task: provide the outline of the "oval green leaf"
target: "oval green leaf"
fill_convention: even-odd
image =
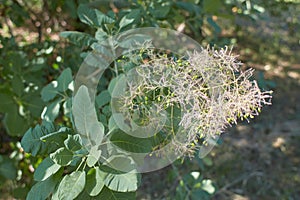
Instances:
[[[58,199],[63,200],[71,200],[76,198],[83,190],[85,186],[86,178],[86,176],[85,171],[77,171],[65,176],[62,180],[58,187],[57,192]]]
[[[47,157],[41,162],[37,168],[34,173],[34,180],[39,181],[41,181],[45,180],[49,177],[56,173],[61,167],[61,166],[55,163],[54,162],[50,157]]]
[[[62,166],[66,166],[70,164],[73,158],[73,153],[67,149],[63,147],[58,149],[54,152],[55,153],[50,154],[50,158],[57,164]]]
[[[96,196],[100,193],[104,186],[104,182],[103,175],[102,176],[100,169],[99,171],[99,167],[95,167],[95,168],[90,169],[87,175],[87,181],[86,186],[85,188],[89,195],[92,196]]]

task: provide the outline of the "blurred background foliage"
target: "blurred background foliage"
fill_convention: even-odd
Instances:
[[[262,89],[275,91],[273,106],[264,110],[261,116],[250,124],[244,123],[228,129],[228,134],[224,134],[220,145],[205,159],[179,161],[164,169],[143,176],[142,185],[138,192],[138,199],[168,199],[175,194],[174,199],[181,199],[186,191],[186,185],[191,193],[189,198],[220,199],[295,199],[300,196],[300,168],[299,134],[300,130],[299,84],[300,80],[300,0],[273,0],[269,1],[259,0],[146,0],[117,0],[113,1],[65,0],[48,1],[44,0],[0,0],[0,135],[0,199],[24,199],[33,183],[32,176],[34,170],[42,159],[25,154],[19,141],[28,128],[40,122],[45,115],[45,107],[50,116],[54,116],[58,124],[70,124],[61,107],[54,105],[49,110],[49,103],[41,98],[41,92],[44,86],[57,78],[66,68],[70,68],[73,75],[77,72],[86,52],[90,49],[89,45],[80,43],[80,40],[70,40],[73,44],[60,37],[59,33],[63,31],[78,31],[101,37],[103,32],[110,35],[133,28],[144,27],[160,27],[174,29],[189,35],[204,46],[213,45],[221,47],[225,45],[234,46],[234,50],[245,64],[256,69],[255,77]],[[84,3],[116,19],[118,23],[97,30],[80,22],[77,15],[78,6]],[[127,24],[120,20],[125,16],[134,21]]]

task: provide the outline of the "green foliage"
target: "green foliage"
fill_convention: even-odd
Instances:
[[[177,1],[169,0],[163,1],[137,0],[116,2],[117,12],[111,8],[98,2],[62,0],[47,2],[48,14],[55,16],[55,21],[60,18],[55,13],[60,9],[71,19],[78,19],[85,25],[71,24],[66,31],[60,33],[61,38],[64,38],[75,46],[64,43],[60,46],[57,42],[46,41],[39,43],[19,45],[13,34],[8,38],[0,36],[0,76],[0,110],[2,123],[9,136],[22,136],[21,145],[27,156],[22,163],[23,168],[35,167],[33,178],[36,182],[27,195],[27,199],[106,199],[110,200],[129,199],[135,199],[137,190],[140,184],[140,176],[131,164],[132,159],[123,155],[104,159],[109,147],[102,144],[108,139],[121,150],[127,151],[131,153],[144,153],[155,148],[158,144],[167,139],[163,132],[155,134],[152,138],[136,138],[125,133],[119,129],[111,116],[110,105],[112,91],[121,73],[134,67],[133,63],[117,68],[110,68],[102,78],[95,98],[96,108],[92,103],[87,87],[81,86],[73,97],[74,87],[73,76],[87,52],[95,51],[111,57],[110,53],[99,44],[108,37],[133,28],[144,27],[161,27],[175,29],[184,24],[184,32],[202,43],[229,44],[218,37],[222,31],[221,23],[215,18],[234,19],[231,9],[235,5],[238,9],[238,14],[254,18],[272,3],[265,3],[261,7],[259,2],[253,4],[249,7],[245,1],[239,0],[234,1],[206,0]],[[211,180],[205,179],[196,172],[188,173],[179,180],[174,196],[175,199],[208,199],[216,192]],[[38,1],[29,1],[23,5],[15,1],[5,0],[0,6],[1,12],[13,22],[18,27],[24,25],[24,19],[29,19],[47,26],[48,21],[38,20],[31,8],[35,11],[44,6]],[[18,176],[17,162],[7,156],[0,155],[0,180],[5,179],[15,180]],[[179,108],[174,107],[171,115],[171,108],[167,109],[167,117],[172,120],[167,121],[167,125],[175,129],[181,114]],[[117,45],[126,48],[134,41],[144,41],[144,36],[137,35]],[[117,171],[115,166],[128,164],[129,172]],[[272,83],[262,81],[261,83],[272,88]],[[26,172],[25,176],[30,176],[30,172]],[[70,21],[62,18],[61,22]],[[29,128],[34,124],[38,125],[33,128]],[[59,56],[63,61],[57,61]],[[34,28],[41,30],[38,26]],[[37,124],[41,119],[41,124]]]
[[[50,176],[46,179],[36,183],[31,189],[27,195],[26,200],[30,200],[34,199],[41,200],[47,199],[55,190],[56,185],[58,184],[61,179],[61,174],[63,173],[58,173],[54,174],[53,172],[52,176]],[[46,171],[49,169],[48,168],[42,169]],[[50,170],[51,172],[51,169],[48,170]]]
[[[34,129],[30,128],[25,134],[21,142],[22,146],[26,152],[30,153],[34,156],[47,154],[52,152],[56,149],[61,145],[59,140],[57,140],[64,136],[61,136],[69,131],[65,128],[57,129],[52,123],[44,121],[42,125],[37,125]],[[54,137],[56,139],[50,139]]]
[[[50,158],[57,164],[61,166],[68,166],[71,162],[73,157],[73,153],[64,147],[60,147],[62,148],[57,149],[54,153],[50,154]]]
[[[84,189],[86,180],[86,176],[85,171],[75,171],[65,176],[64,177],[60,183],[57,190],[54,194],[53,200],[54,199],[60,199],[64,200],[75,199],[83,190]]]
[[[58,171],[61,167],[60,165],[55,163],[50,157],[47,157],[41,162],[35,171],[34,176],[34,180],[39,181],[43,181],[47,179]]]
[[[83,190],[87,191],[90,196],[97,196],[98,199],[108,195],[108,189],[101,193],[105,186],[110,189],[112,194],[116,191],[119,192],[129,192],[136,191],[139,184],[139,179],[136,172],[127,173],[121,172],[117,172],[109,167],[119,163],[124,163],[124,158],[117,158],[110,161],[105,165],[98,166],[99,155],[95,155],[98,151],[88,153],[84,148],[78,134],[74,135],[72,131],[63,127],[57,130],[51,123],[45,122],[41,125],[37,125],[33,130],[29,129],[25,134],[21,143],[24,150],[34,155],[50,154],[39,165],[35,171],[34,178],[37,182],[32,188],[27,197],[28,199],[35,191],[39,190],[46,191],[39,198],[49,197],[52,193],[52,199],[75,199]],[[61,180],[56,178],[61,176],[61,169],[64,168],[69,173]],[[96,162],[92,164],[89,164],[89,156],[97,156]],[[74,172],[74,167],[77,169]]]
[[[83,4],[79,6],[77,10],[78,18],[79,16],[80,21],[88,25],[96,28],[100,27],[105,24],[109,24],[114,23],[114,19],[111,18],[107,16],[98,10],[96,9],[92,9],[88,6]]]
[[[43,103],[40,99],[39,94],[39,87],[41,86],[41,82],[36,75],[34,76],[33,72],[43,74],[41,69],[30,68],[35,62],[35,60],[29,60],[28,57],[22,50],[18,51],[15,50],[15,46],[10,49],[8,44],[10,42],[4,39],[2,45],[6,45],[6,49],[0,49],[0,53],[2,58],[0,62],[0,66],[3,70],[0,71],[1,77],[0,82],[1,80],[0,95],[1,99],[0,108],[0,112],[5,113],[4,118],[2,122],[5,126],[8,133],[12,136],[19,136],[23,134],[29,126],[31,122],[30,121],[34,119],[38,116],[42,109]],[[41,63],[41,65],[45,65],[45,63]],[[20,124],[16,127],[15,124]]]
[[[114,191],[125,192],[133,192],[137,190],[139,185],[139,182],[137,177],[135,173],[116,174],[110,174],[112,173],[108,174],[107,174],[104,180],[105,185],[110,189]]]
[[[61,31],[60,36],[67,39],[74,44],[80,47],[85,47],[89,46],[95,42],[98,40],[96,40],[88,34],[80,32],[74,31],[69,31],[67,32],[62,32]]]
[[[4,178],[13,180],[14,179],[17,177],[17,169],[15,165],[14,161],[5,156],[1,156],[0,154],[0,178]]]
[[[72,84],[71,86],[73,80],[72,75],[70,68],[66,68],[57,79],[56,81],[53,81],[43,88],[41,92],[41,96],[43,100],[43,101],[47,102],[54,99],[56,96],[67,91],[68,89],[72,88]]]
[[[99,195],[100,198],[111,200],[124,200],[122,199],[134,200],[135,198],[135,193],[133,192],[128,192],[126,193],[109,190],[105,186]]]
[[[152,141],[154,141],[154,139],[152,138],[140,138],[129,135],[122,131],[118,129],[115,129],[117,130],[111,132],[111,134],[110,141],[115,145],[129,152],[140,153],[144,153],[151,152],[151,150],[156,146],[152,145]]]
[[[200,177],[200,172],[191,172],[190,174],[186,174],[180,182],[176,189],[176,192],[175,199],[210,199],[210,195],[214,193],[215,192],[215,188],[212,184],[211,180],[202,179],[201,175]]]
[[[37,198],[68,199],[83,198],[108,199],[135,199],[135,192],[140,184],[140,176],[137,172],[130,157],[121,155],[105,158],[109,148],[102,144],[107,130],[109,131],[109,139],[113,144],[126,151],[140,153],[150,152],[159,143],[162,135],[149,138],[136,138],[125,134],[114,125],[109,106],[111,99],[112,89],[118,79],[112,79],[105,90],[101,91],[95,98],[96,104],[101,110],[100,114],[95,111],[87,86],[80,86],[71,100],[70,93],[74,91],[72,73],[71,68],[65,68],[57,79],[53,80],[40,90],[41,97],[46,105],[40,115],[43,120],[42,124],[29,129],[22,138],[21,144],[24,150],[34,156],[47,156],[39,165],[34,174],[34,178],[37,182],[28,194],[27,198],[32,198],[33,193],[39,190],[45,191]],[[62,32],[60,36],[67,39],[72,43],[85,49],[91,48],[107,56],[108,51],[97,44],[109,36],[136,26],[147,26],[161,20],[166,21],[172,11],[172,7],[182,7],[198,14],[197,5],[189,3],[174,4],[170,1],[164,4],[145,2],[151,5],[149,8],[143,4],[134,4],[116,15],[107,15],[87,5],[79,5],[77,12],[80,21],[96,29],[95,37],[88,34],[74,31]],[[66,123],[70,120],[73,125],[73,129],[63,126],[57,126],[52,123],[64,114],[67,118]],[[137,36],[117,45],[125,48],[134,41],[145,38],[137,35]],[[127,168],[126,172],[116,170],[119,166]],[[11,103],[9,96],[5,96],[6,104]],[[150,19],[145,13],[150,12]],[[16,79],[16,86],[19,81]],[[75,127],[78,132],[74,131]]]
[[[102,190],[104,186],[103,178],[104,180],[103,174],[100,170],[99,167],[94,167],[96,168],[93,168],[88,171],[87,178],[86,189],[87,193],[91,196],[97,196]]]
[[[82,145],[81,138],[78,134],[74,135],[68,135],[68,137],[64,142],[65,145],[67,149],[73,152],[80,150]]]
[[[79,132],[80,136],[81,136],[83,145],[87,147],[98,146],[100,145],[103,139],[104,135],[104,128],[101,122],[98,122],[97,115],[94,107],[89,97],[89,95],[88,90],[86,86],[81,86],[77,92],[74,98],[73,103],[73,113],[75,117],[74,121],[77,127],[76,127]]]
[[[47,85],[41,90],[41,96],[44,102],[48,103],[48,105],[44,107],[43,111],[41,114],[41,118],[47,121],[53,122],[59,116],[60,108],[63,107],[64,114],[68,114],[69,114],[69,110],[71,105],[70,96],[70,94],[73,90],[73,82],[72,73],[70,68],[66,68],[57,79],[51,82]],[[68,106],[65,105],[68,104]],[[68,115],[66,116],[69,117]]]

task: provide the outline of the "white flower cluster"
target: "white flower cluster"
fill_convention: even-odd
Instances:
[[[262,106],[271,104],[271,91],[262,92],[255,81],[249,80],[253,73],[253,69],[245,71],[240,71],[241,64],[231,52],[232,49],[226,48],[220,50],[208,49],[204,49],[200,52],[189,53],[187,57],[177,59],[167,54],[159,54],[153,50],[147,50],[146,53],[148,57],[141,65],[136,68],[138,79],[129,83],[129,92],[123,100],[124,109],[141,107],[151,109],[151,102],[156,104],[156,111],[164,110],[173,106],[177,106],[181,109],[181,113],[179,125],[181,131],[176,132],[169,134],[177,135],[173,141],[174,145],[174,149],[180,152],[184,151],[188,153],[193,152],[197,147],[199,138],[205,141],[206,138],[220,135],[227,127],[241,119],[248,119],[258,115]]]

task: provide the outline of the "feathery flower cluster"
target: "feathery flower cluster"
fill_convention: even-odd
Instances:
[[[154,115],[150,112],[154,104],[157,112],[176,107],[181,109],[179,120],[178,127],[175,131],[174,127],[163,129],[176,136],[172,141],[174,148],[177,152],[184,152],[190,155],[196,150],[200,139],[204,141],[209,137],[214,137],[220,135],[227,127],[237,123],[238,119],[248,119],[258,115],[262,106],[271,104],[271,91],[262,92],[255,81],[249,80],[253,73],[253,68],[246,71],[240,71],[241,62],[238,61],[235,56],[231,54],[231,49],[227,48],[216,50],[208,48],[201,51],[189,53],[187,57],[179,59],[166,53],[164,54],[159,54],[155,51],[150,49],[146,50],[147,59],[135,69],[134,74],[137,75],[129,84],[128,94],[122,98],[124,110],[130,108],[131,113],[136,113],[137,108],[140,117],[148,118],[145,123],[150,123]],[[168,120],[171,121],[173,117],[173,113],[169,111]],[[170,125],[174,123],[165,123]]]

